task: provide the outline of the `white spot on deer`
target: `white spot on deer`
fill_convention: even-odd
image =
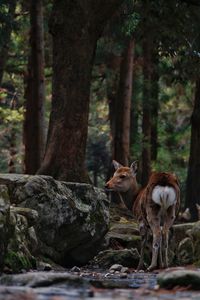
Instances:
[[[152,199],[156,204],[160,205],[163,209],[167,210],[168,208],[176,203],[176,193],[174,188],[169,186],[164,186],[156,185],[152,192]]]

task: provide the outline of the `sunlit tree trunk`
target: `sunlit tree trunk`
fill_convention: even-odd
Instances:
[[[14,0],[8,0],[8,9],[7,20],[5,21],[5,25],[3,22],[1,25],[1,31],[0,50],[0,86],[1,86],[4,72],[7,60],[9,47],[10,43],[11,34],[13,26],[14,16],[15,16],[16,2],[18,1]]]
[[[50,175],[57,179],[68,181],[88,182],[88,177],[85,166],[85,158],[89,108],[89,101],[91,74],[97,42],[108,20],[123,1],[119,0],[76,1],[64,0],[54,1],[50,23],[50,29],[53,39],[53,82],[52,105],[46,151],[42,165],[38,173]]]
[[[200,204],[200,155],[199,151],[200,147],[200,79],[199,77],[196,81],[196,90],[195,95],[193,112],[191,118],[191,135],[190,154],[189,161],[187,178],[186,185],[186,201],[185,205],[190,208],[190,211],[192,216],[192,220],[197,220],[197,214],[196,203]]]
[[[129,162],[130,150],[130,125],[131,109],[131,105],[133,77],[133,65],[134,39],[132,38],[129,42],[123,54],[123,57],[121,63],[120,71],[119,88],[115,103],[115,128],[113,144],[114,144],[113,149],[113,158],[118,161],[122,164],[128,166]]]
[[[43,158],[45,145],[45,127],[44,112],[45,90],[44,65],[44,43],[43,20],[43,13],[42,0],[32,0],[30,10],[30,25],[31,23],[30,40],[31,52],[29,58],[28,66],[27,83],[25,94],[26,101],[25,106],[26,110],[25,112],[24,133],[25,155],[25,173],[31,174],[35,174],[41,164]]]

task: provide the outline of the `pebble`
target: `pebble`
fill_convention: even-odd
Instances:
[[[119,264],[115,264],[111,266],[109,270],[110,272],[111,270],[118,271],[122,271],[120,270],[124,267],[123,266]]]
[[[75,266],[69,271],[79,273],[81,272],[81,269],[79,267]]]

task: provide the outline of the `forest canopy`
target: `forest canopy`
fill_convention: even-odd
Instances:
[[[2,0],[0,6],[0,172],[7,173],[48,174],[59,180],[85,182],[91,182],[95,185],[102,186],[111,174],[111,162],[113,158],[127,166],[134,160],[139,160],[139,178],[142,184],[146,183],[152,170],[168,171],[176,173],[180,181],[185,207],[190,207],[193,217],[196,218],[195,203],[200,203],[200,156],[198,152],[200,144],[200,34],[199,30],[200,8],[198,1],[162,0],[142,0],[73,1],[65,0],[46,1]]]

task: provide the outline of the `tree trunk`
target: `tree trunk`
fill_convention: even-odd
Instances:
[[[148,28],[148,23],[147,19],[148,11],[148,0],[144,3],[144,19],[143,23],[144,29],[143,52],[143,108],[142,131],[143,135],[142,146],[142,175],[141,177],[142,185],[146,185],[151,171],[151,74],[152,70],[151,61],[151,51],[152,47],[151,42],[151,37]]]
[[[115,128],[113,144],[114,144],[113,151],[113,158],[120,162],[122,165],[128,166],[129,162],[130,150],[130,127],[131,105],[132,90],[133,70],[133,59],[134,43],[134,39],[130,39],[126,48],[123,54],[123,58],[121,62],[120,72],[119,87],[118,94],[116,99],[115,108]]]
[[[156,162],[158,150],[158,129],[157,131],[158,125],[158,119],[159,99],[159,83],[158,62],[158,54],[154,51],[152,59],[153,67],[152,66],[151,86],[151,112],[152,116],[151,137],[151,159]]]
[[[200,157],[199,153],[200,145],[200,79],[199,77],[196,81],[196,90],[195,94],[194,107],[191,119],[191,134],[190,155],[189,162],[187,179],[186,184],[186,204],[185,202],[186,207],[189,207],[192,216],[192,220],[197,220],[198,216],[197,214],[197,210],[195,205],[196,203],[200,204],[200,196],[199,198],[200,192]]]
[[[53,86],[52,105],[47,144],[44,160],[38,173],[50,175],[59,180],[84,182],[88,182],[88,177],[85,166],[85,152],[86,148],[89,106],[89,99],[91,74],[97,41],[107,21],[123,1],[119,0],[77,1],[61,0],[54,2],[50,24],[50,28],[53,39]]]
[[[133,91],[132,96],[131,111],[131,115],[130,134],[130,155],[136,159],[136,148],[138,143],[139,135],[139,100],[136,93],[136,83],[137,77],[138,75],[135,67],[134,66],[133,75]],[[135,66],[135,63],[134,64]]]
[[[14,128],[11,128],[9,141],[10,145],[9,148],[9,152],[10,156],[9,154],[8,171],[10,173],[16,173],[16,168],[15,164],[17,151],[16,146],[17,137],[16,136],[16,128],[12,127]]]
[[[8,10],[7,19],[5,25],[2,24],[1,31],[2,40],[0,44],[0,86],[1,86],[4,72],[7,60],[11,34],[13,26],[14,16],[15,16],[16,2],[18,1],[14,0],[10,0],[9,2],[8,0]]]
[[[43,13],[42,0],[31,0],[30,17],[31,28],[30,35],[30,40],[31,52],[29,58],[28,66],[27,83],[27,87],[25,92],[26,104],[25,103],[26,108],[24,126],[24,133],[25,155],[25,173],[31,174],[35,174],[41,164],[43,158],[45,145],[45,127],[44,112],[45,90],[44,65],[44,43],[43,20]]]

